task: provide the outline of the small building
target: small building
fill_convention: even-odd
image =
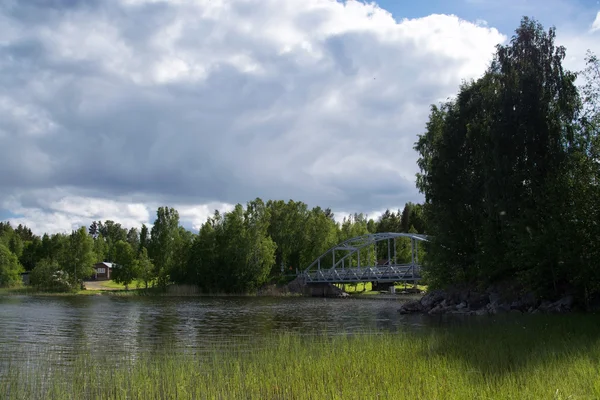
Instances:
[[[97,263],[93,266],[94,270],[94,274],[91,278],[94,280],[110,280],[112,275],[113,263],[107,262],[99,262],[101,263]]]
[[[22,283],[25,285],[29,285],[30,283],[30,272],[27,271],[20,274],[21,275]]]

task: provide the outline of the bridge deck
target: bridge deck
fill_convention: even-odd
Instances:
[[[420,268],[418,265],[410,264],[393,264],[382,266],[366,266],[347,268],[340,267],[327,269],[320,269],[308,272],[304,272],[303,276],[305,277],[307,283],[347,283],[370,282],[382,282],[417,281],[421,279]]]

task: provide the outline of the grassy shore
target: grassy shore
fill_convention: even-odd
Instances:
[[[367,296],[380,294],[380,291],[372,291],[372,282],[363,282],[365,283],[347,284],[337,284],[335,285],[345,290],[347,293],[358,296],[366,295]],[[415,285],[411,284],[399,284],[395,286],[397,292],[401,291],[406,288],[411,289],[415,287]],[[416,285],[417,289],[423,291],[427,291],[427,286],[420,285]]]
[[[51,368],[52,358],[49,354],[38,372],[28,372],[13,366],[0,381],[0,397],[10,399],[63,398],[109,399],[349,399],[375,398],[398,399],[590,399],[600,397],[600,319],[596,316],[567,315],[555,316],[534,316],[528,315],[503,321],[486,318],[458,326],[448,324],[422,332],[325,337],[283,335],[258,339],[252,345],[253,351],[215,350],[202,356],[165,349],[156,354],[144,353],[141,358],[127,357],[118,364],[107,358],[97,358],[84,354],[76,358],[73,365],[65,369]]]

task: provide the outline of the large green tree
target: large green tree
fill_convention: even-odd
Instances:
[[[157,217],[151,230],[149,252],[155,267],[155,273],[159,286],[164,289],[171,280],[171,272],[174,267],[179,231],[179,213],[174,208],[164,207],[159,207],[157,211]]]
[[[0,244],[0,287],[7,287],[16,286],[20,284],[22,280],[21,279],[20,273],[24,271],[18,260],[17,256],[9,250],[7,246]]]
[[[82,227],[77,230],[72,232],[68,239],[66,250],[64,253],[62,265],[64,270],[68,273],[73,284],[76,285],[84,279],[89,278],[93,273],[93,266],[96,261],[96,255],[94,251],[94,245],[92,237],[88,234],[85,227]]]
[[[119,240],[115,245],[115,266],[113,270],[112,278],[115,282],[123,284],[127,289],[133,280],[137,278],[139,274],[138,267],[138,261],[130,243],[122,240]]]
[[[545,30],[535,21],[525,17],[508,45],[499,45],[491,66],[482,78],[464,84],[455,100],[432,109],[426,132],[419,137],[416,148],[420,155],[417,185],[427,198],[424,210],[428,231],[435,237],[433,246],[429,246],[428,267],[430,282],[436,285],[468,282],[482,284],[515,277],[541,291],[555,290],[568,279],[569,270],[576,266],[567,256],[568,245],[559,232],[571,223],[565,210],[572,204],[573,193],[569,191],[571,156],[577,151],[576,121],[580,104],[574,74],[562,69],[566,49],[554,45],[555,29]]]

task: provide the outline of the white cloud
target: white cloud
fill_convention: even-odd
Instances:
[[[13,13],[0,5],[0,169],[15,173],[0,175],[0,207],[20,215],[35,231],[62,231],[100,219],[114,219],[129,227],[152,222],[157,204],[174,205],[187,225],[196,229],[215,208],[225,210],[256,197],[297,200],[350,213],[402,208],[404,202],[421,200],[414,185],[417,155],[412,147],[427,120],[429,106],[455,93],[462,80],[477,77],[485,70],[497,44],[507,37],[481,21],[470,23],[450,14],[395,21],[391,14],[373,4],[327,0],[160,1],[122,0],[113,2],[75,1],[69,10],[47,10],[44,2],[12,2]]]
[[[590,31],[593,32],[600,30],[600,11],[599,11],[596,16],[596,17],[591,26]]]

